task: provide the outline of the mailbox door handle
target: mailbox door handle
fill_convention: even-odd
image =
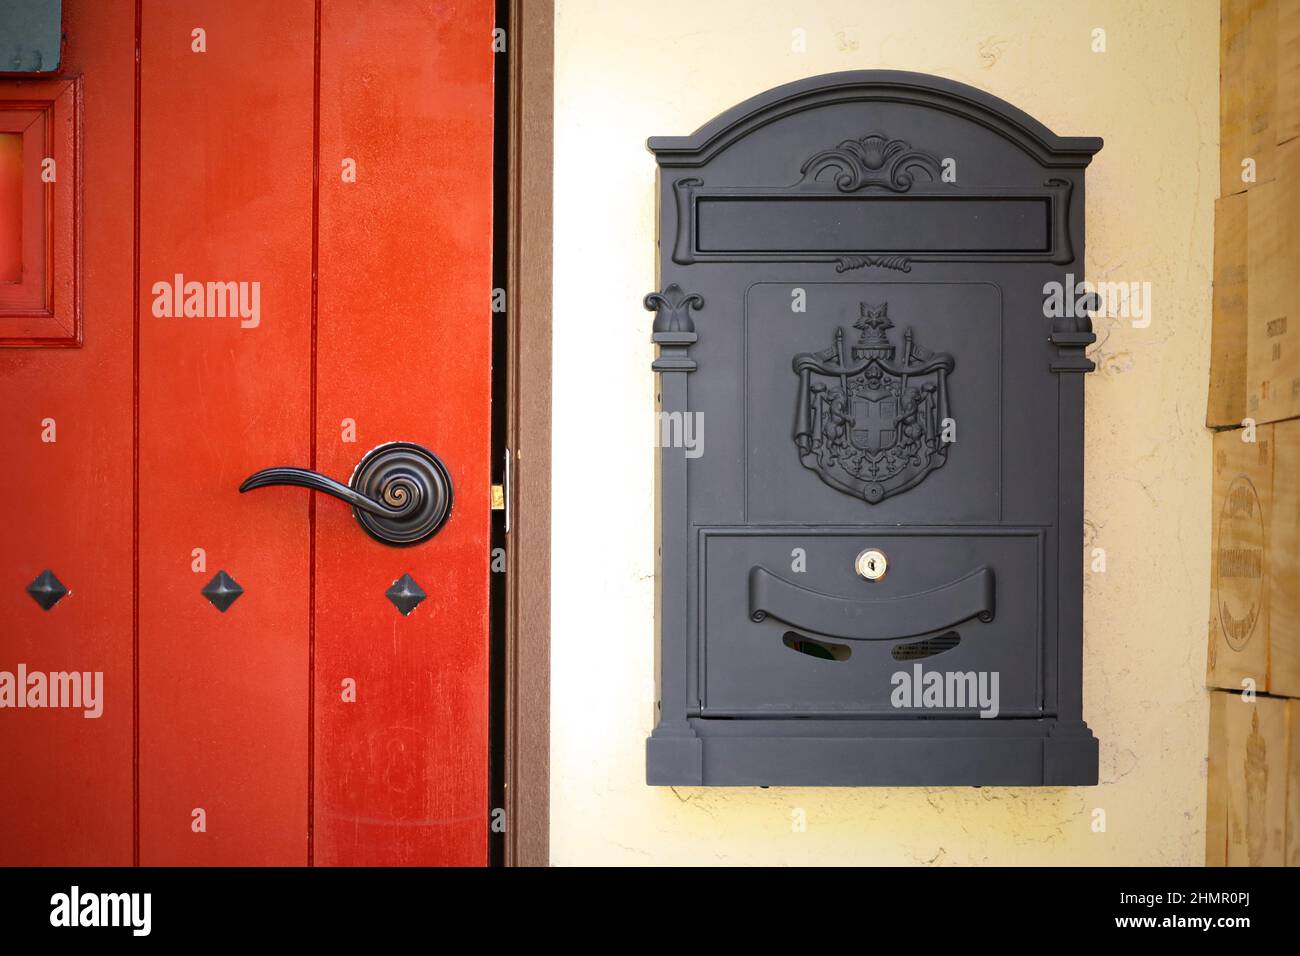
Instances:
[[[422,542],[438,532],[449,517],[453,500],[453,485],[447,469],[437,456],[423,446],[407,442],[394,442],[380,445],[363,456],[347,485],[317,472],[295,467],[274,467],[261,470],[249,476],[239,487],[240,493],[276,485],[292,485],[323,492],[351,504],[357,521],[367,533],[377,540],[392,546],[408,546]]]
[[[749,572],[750,617],[760,623],[769,616],[804,630],[842,638],[875,640],[905,638],[949,627],[978,616],[984,622],[992,621],[995,604],[995,577],[991,568],[981,567],[956,581],[925,591],[889,599],[851,600],[807,589],[791,583],[756,565]]]

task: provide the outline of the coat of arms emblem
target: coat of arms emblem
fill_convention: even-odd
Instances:
[[[888,302],[877,305],[862,303],[855,328],[861,332],[856,343],[845,349],[846,329],[837,327],[831,349],[795,355],[792,365],[800,380],[794,437],[802,465],[816,472],[829,485],[873,504],[916,485],[932,470],[945,464],[948,448],[941,435],[945,420],[949,418],[947,380],[955,365],[952,355],[924,350],[914,340],[912,328],[905,329],[901,351],[889,338]]]

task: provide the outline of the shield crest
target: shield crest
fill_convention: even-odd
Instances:
[[[897,441],[897,423],[898,401],[892,397],[873,400],[859,397],[853,401],[854,423],[850,433],[851,440],[855,447],[874,454],[892,447]]]
[[[951,354],[929,352],[916,344],[911,328],[905,330],[901,347],[889,338],[888,304],[861,303],[857,342],[847,349],[845,329],[837,329],[829,350],[796,354],[792,365],[799,379],[794,438],[802,464],[831,486],[873,504],[914,486],[947,461],[948,447],[942,439],[943,422],[950,417],[948,379],[956,364]]]

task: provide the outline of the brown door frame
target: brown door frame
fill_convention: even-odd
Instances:
[[[505,864],[515,866],[549,866],[550,564],[551,444],[553,0],[513,0],[507,38],[511,49],[509,89],[507,322],[508,328],[507,443],[512,459],[510,501],[511,528],[506,537],[505,732]]]

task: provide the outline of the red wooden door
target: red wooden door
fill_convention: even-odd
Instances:
[[[487,857],[489,458],[493,4],[484,0],[140,0],[65,0],[65,72],[81,89],[78,183],[48,183],[52,206],[79,194],[81,347],[0,350],[0,444],[7,460],[0,497],[0,705],[5,671],[102,673],[102,717],[64,707],[0,707],[0,765],[23,768],[0,789],[0,864],[483,864]],[[437,535],[412,547],[392,547],[367,536],[343,501],[298,487],[237,492],[243,478],[270,465],[308,468],[345,482],[367,450],[394,440],[422,444],[445,464],[455,493],[451,515]],[[48,568],[70,591],[46,611],[24,588]],[[405,616],[384,593],[406,574],[428,595]],[[224,611],[201,593],[221,572],[241,590]],[[7,93],[34,81],[1,79]]]

